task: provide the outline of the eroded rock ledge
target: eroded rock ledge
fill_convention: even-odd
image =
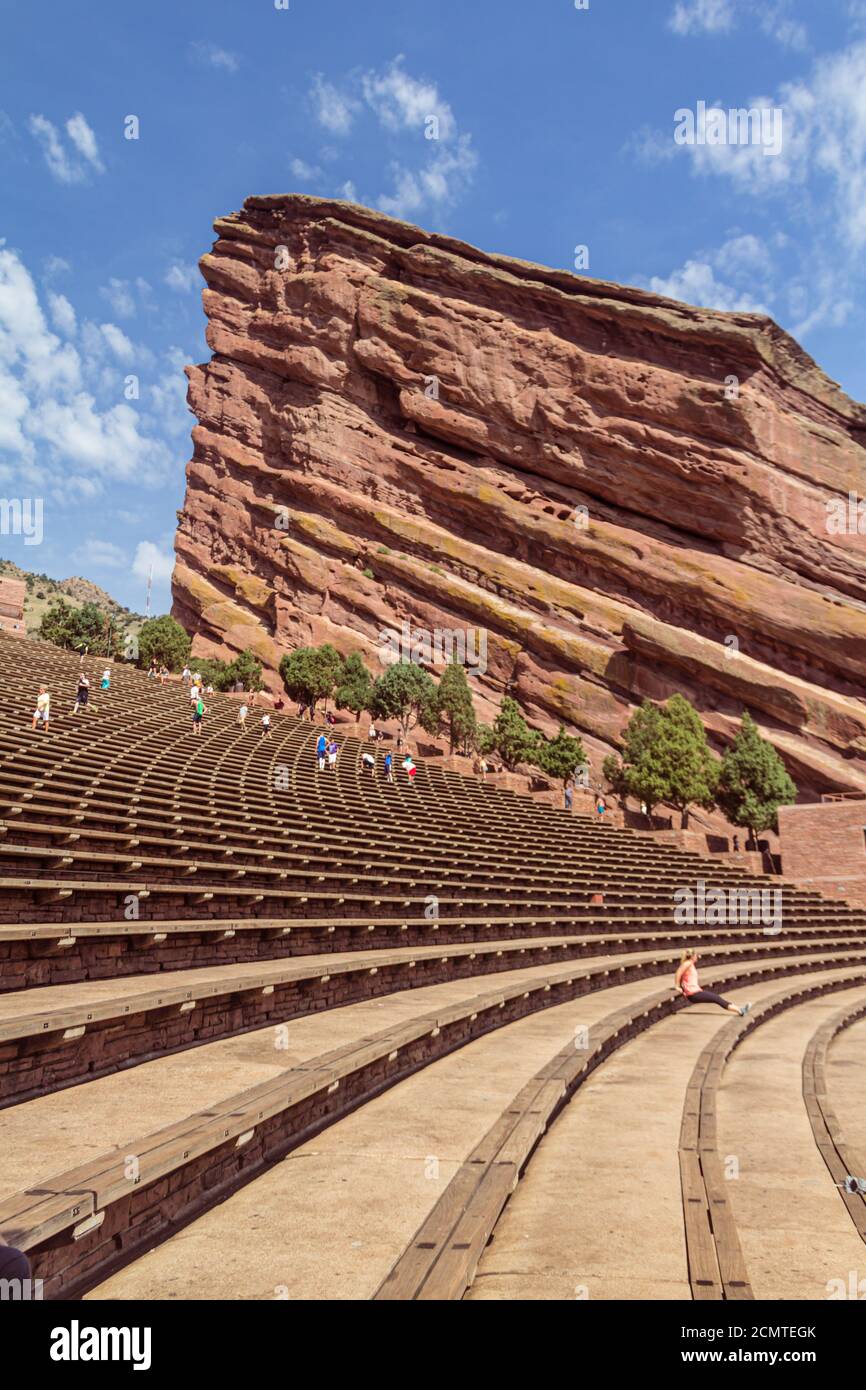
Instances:
[[[581,731],[595,756],[615,746],[632,709],[643,697],[687,693],[721,741],[747,704],[806,792],[866,789],[866,704],[860,699],[866,658],[866,537],[827,534],[827,500],[866,492],[866,408],[850,400],[778,326],[762,316],[701,310],[633,289],[493,255],[354,205],[293,195],[247,198],[243,211],[217,220],[214,249],[201,260],[211,360],[188,370],[194,446],[176,540],[173,612],[196,636],[196,652],[227,655],[250,645],[272,670],[287,647],[324,641],[363,652],[373,668],[383,627],[487,630],[487,671],[473,681],[488,715],[507,688],[547,730],[563,719]]]

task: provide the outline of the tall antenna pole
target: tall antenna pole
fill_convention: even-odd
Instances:
[[[145,616],[149,619],[150,613],[153,570],[153,562],[151,562],[148,575],[147,583],[146,606],[146,612]]]

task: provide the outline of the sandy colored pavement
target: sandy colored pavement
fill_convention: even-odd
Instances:
[[[658,981],[638,981],[590,995],[504,1027],[435,1062],[328,1129],[168,1241],[111,1278],[87,1296],[92,1299],[123,1298],[367,1299],[371,1297],[458,1167],[522,1085],[575,1035],[575,1028],[590,1025],[626,1003],[658,990]]]
[[[609,1059],[576,1094],[537,1149],[482,1258],[468,1299],[690,1299],[683,1225],[678,1146],[683,1100],[699,1052],[732,1017],[711,1005],[698,1005],[656,1025]],[[734,1003],[759,1002],[779,992],[785,982],[776,980],[727,993]],[[844,971],[799,978],[803,980],[847,975]]]
[[[280,1040],[288,1046],[278,1051],[275,1026],[214,1041],[16,1105],[0,1112],[0,1199],[118,1146],[135,1153],[135,1139],[280,1073],[286,1067],[434,1009],[567,968],[564,963],[553,961],[546,965],[417,988],[297,1018],[282,1026]],[[637,982],[638,998],[659,988],[665,981],[660,977]]]
[[[858,1172],[852,1175],[866,1180],[866,1017],[842,1032],[831,1042],[827,1057],[826,1080],[829,1099],[844,1133],[846,1143],[860,1162]],[[866,1251],[864,1251],[863,1274],[866,1278]]]
[[[766,1024],[740,1046],[729,1061],[719,1090],[717,1116],[719,1151],[738,1158],[741,1177],[731,1184],[731,1203],[748,1272],[757,1299],[827,1299],[829,1279],[848,1280],[850,1271],[866,1271],[866,1252],[817,1148],[802,1096],[802,1058],[811,1037],[821,1024],[836,1011],[864,995],[863,985],[800,1005]]]

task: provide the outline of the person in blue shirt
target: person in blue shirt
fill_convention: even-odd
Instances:
[[[324,770],[325,766],[325,760],[328,740],[324,734],[320,734],[317,741],[316,748],[316,753],[318,770]]]
[[[384,758],[384,767],[386,779],[389,782],[393,783],[393,773],[392,756],[389,751]]]

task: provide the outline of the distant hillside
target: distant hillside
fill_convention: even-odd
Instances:
[[[57,600],[64,598],[76,607],[91,601],[103,611],[112,615],[117,619],[119,633],[137,633],[145,620],[143,616],[132,612],[114,599],[101,587],[82,577],[72,577],[59,581],[42,574],[25,571],[12,561],[0,559],[0,576],[23,581],[26,586],[24,613],[27,634],[37,636],[43,613]]]

